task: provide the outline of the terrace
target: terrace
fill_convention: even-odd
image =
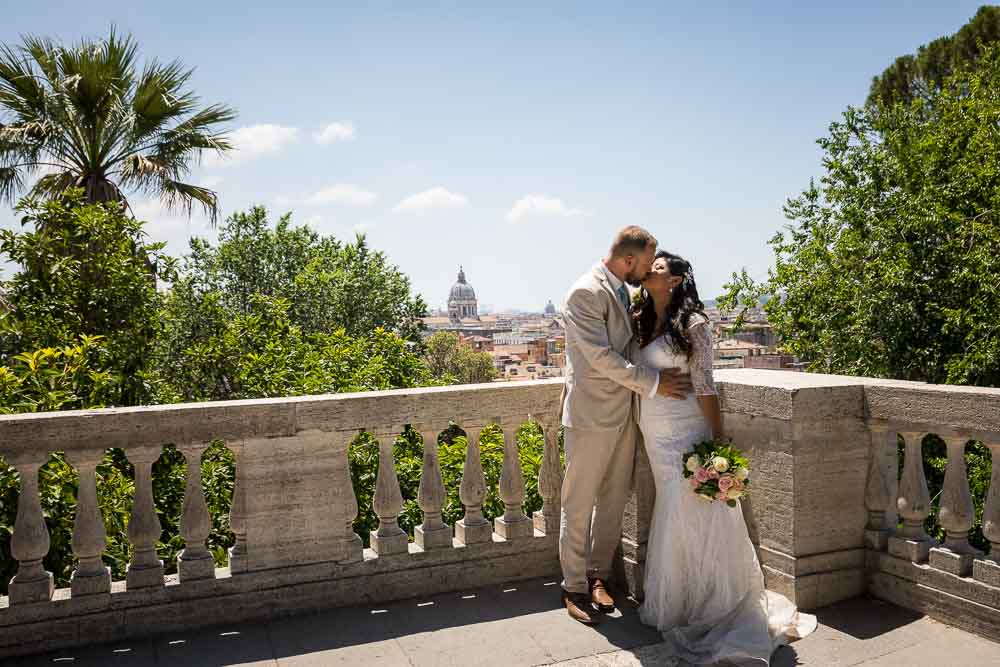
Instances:
[[[559,607],[557,541],[561,472],[556,418],[561,379],[531,382],[0,417],[0,452],[23,479],[11,549],[20,566],[0,604],[0,660],[23,656],[13,664],[336,664],[547,664],[598,665],[659,664],[656,633],[638,624],[631,601],[594,630],[573,624]],[[967,541],[975,516],[962,452],[971,439],[986,444],[995,458],[1000,450],[1000,391],[775,371],[718,371],[728,434],[751,453],[755,485],[743,509],[769,585],[820,616],[818,633],[776,653],[774,664],[1000,664],[1000,646],[979,637],[1000,637],[1000,468],[994,467],[982,524],[992,550],[979,554]],[[362,430],[378,437],[382,462],[392,461],[392,440],[409,424],[429,441],[452,422],[462,427],[473,444],[483,428],[496,422],[504,431],[504,463],[498,491],[506,512],[489,523],[481,511],[487,488],[477,446],[468,448],[459,491],[466,515],[452,527],[441,521],[445,491],[436,450],[425,449],[419,497],[423,520],[411,541],[397,522],[403,503],[394,466],[381,464],[372,502],[380,523],[367,550],[351,527],[358,507],[347,464],[347,444]],[[218,569],[205,545],[211,519],[202,490],[200,466],[187,466],[181,530],[186,547],[179,557],[177,574],[165,576],[154,547],[159,534],[150,471],[165,444],[174,444],[187,460],[197,460],[214,439],[222,439],[236,459],[236,483],[230,519],[236,537],[227,568]],[[38,470],[58,450],[80,473],[72,543],[78,562],[70,587],[57,589],[41,562],[51,547],[39,499]],[[106,537],[96,494],[96,466],[111,447],[121,448],[135,467],[135,491],[129,533],[135,551],[125,580],[113,582],[101,559]],[[653,484],[641,452],[619,560],[619,577],[639,599]],[[538,485],[544,506],[530,518],[523,511],[525,484],[515,439],[518,425],[536,420],[546,437]],[[932,500],[924,477],[922,442],[929,433],[945,440],[948,456],[943,492]],[[947,537],[941,545],[927,537],[922,526],[934,507]],[[896,444],[906,443],[901,475]]]

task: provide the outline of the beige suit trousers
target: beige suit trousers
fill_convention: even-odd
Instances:
[[[562,587],[569,592],[589,593],[588,577],[607,579],[611,572],[613,558],[621,538],[624,509],[630,495],[635,451],[639,433],[635,419],[628,419],[624,427],[617,431],[589,431],[565,427],[564,438],[566,466],[561,496],[561,525],[559,547],[563,578]]]

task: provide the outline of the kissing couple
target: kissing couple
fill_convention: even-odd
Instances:
[[[576,281],[568,293],[563,310],[566,334],[566,376],[562,405],[566,467],[561,496],[562,511],[559,545],[564,603],[572,619],[591,625],[616,606],[608,585],[614,554],[620,541],[624,509],[631,491],[636,446],[641,439],[650,463],[656,492],[645,566],[640,620],[662,631],[670,656],[689,664],[768,665],[775,648],[816,628],[816,617],[799,613],[789,599],[765,589],[763,576],[739,506],[699,499],[683,477],[683,455],[701,441],[723,437],[722,415],[712,372],[713,348],[711,327],[698,294],[692,268],[685,259],[658,248],[656,239],[645,229],[631,225],[619,231],[606,256]]]

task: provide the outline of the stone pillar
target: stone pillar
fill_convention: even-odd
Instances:
[[[163,572],[164,573],[163,561],[157,557],[156,544],[161,534],[161,526],[155,510],[152,488],[152,466],[163,451],[159,448],[136,447],[128,450],[128,456],[133,465],[135,473],[135,487],[133,505],[128,526],[128,535],[133,551],[131,563],[127,566],[126,577],[126,589],[130,590],[143,588],[164,586]]]
[[[543,430],[544,444],[543,458],[538,477],[538,489],[543,501],[542,509],[533,513],[534,530],[548,536],[558,536],[560,528],[561,490],[563,475],[559,445],[559,428],[551,423],[542,425]]]
[[[917,563],[927,563],[930,548],[935,543],[926,533],[923,525],[930,512],[931,501],[923,468],[922,453],[922,443],[925,433],[921,432],[905,432],[903,435],[905,443],[904,468],[900,482],[897,510],[904,523],[898,534],[889,538],[888,549],[891,555]]]
[[[67,461],[76,467],[79,475],[78,495],[72,542],[74,554],[78,559],[78,566],[71,576],[71,593],[73,597],[101,594],[110,594],[111,586],[110,569],[103,564],[102,555],[106,546],[106,532],[97,497],[96,484],[96,468],[103,456],[103,452],[92,451],[67,453]]]
[[[247,540],[247,483],[245,467],[241,462],[241,455],[243,451],[244,443],[240,440],[227,443],[234,457],[235,473],[234,486],[230,514],[230,525],[235,537],[234,545],[228,550],[230,574],[245,573],[248,569]]]
[[[398,524],[398,516],[404,505],[395,468],[393,452],[393,441],[391,437],[385,437],[379,444],[379,465],[373,502],[373,508],[379,519],[378,529],[370,534],[371,547],[379,557],[408,553],[408,537]]]
[[[504,441],[504,454],[500,480],[500,496],[505,505],[505,514],[501,517],[497,517],[494,522],[494,532],[505,539],[510,540],[529,538],[533,537],[533,525],[523,511],[524,493],[524,481],[517,442],[517,434],[518,426],[516,422],[506,423],[503,429]]]
[[[439,462],[437,432],[427,429],[422,433],[423,445],[423,462],[418,494],[418,502],[423,514],[423,523],[415,528],[415,543],[424,550],[451,547],[453,542],[452,529],[442,521],[442,512],[446,494]]]
[[[11,554],[18,562],[18,571],[8,584],[9,603],[13,605],[49,601],[54,593],[53,574],[44,569],[42,559],[48,554],[50,539],[41,509],[38,485],[38,472],[44,461],[24,455],[24,457],[8,457],[9,463],[18,470],[21,480],[21,486],[13,535],[11,539]]]
[[[865,530],[865,548],[877,551],[886,551],[890,532],[887,520],[887,513],[892,500],[883,465],[884,451],[887,447],[891,449],[894,457],[897,438],[896,432],[888,430],[884,425],[872,425],[871,430],[871,441],[872,455],[865,492],[865,506],[868,513],[868,520]]]
[[[984,536],[990,541],[990,549],[988,557],[975,560],[973,566],[973,577],[977,580],[995,587],[1000,588],[1000,440],[983,443],[988,446],[991,452],[992,469],[990,486],[987,492],[982,521]]]
[[[974,510],[964,458],[964,452],[967,439],[963,437],[946,437],[947,455],[947,464],[940,501],[939,522],[946,532],[946,537],[943,545],[929,549],[929,561],[931,566],[944,570],[961,577],[971,574],[974,558],[983,554],[969,544],[968,535],[974,521]]]
[[[200,442],[183,444],[178,447],[184,456],[186,463],[186,482],[183,509],[179,524],[180,532],[186,546],[178,556],[178,574],[181,582],[214,578],[214,559],[206,547],[205,542],[211,530],[211,520],[204,495],[201,473],[201,457],[209,444]]]
[[[492,527],[483,515],[482,506],[486,491],[486,483],[481,461],[480,445],[479,441],[481,428],[467,429],[467,445],[460,491],[460,499],[465,509],[464,517],[455,524],[455,537],[458,542],[465,545],[488,542],[492,539]]]

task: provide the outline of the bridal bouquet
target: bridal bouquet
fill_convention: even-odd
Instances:
[[[743,452],[728,443],[712,440],[697,443],[694,450],[684,455],[684,477],[689,480],[692,491],[705,501],[722,501],[731,507],[736,507],[736,501],[744,496],[750,483],[749,476],[749,461]]]

